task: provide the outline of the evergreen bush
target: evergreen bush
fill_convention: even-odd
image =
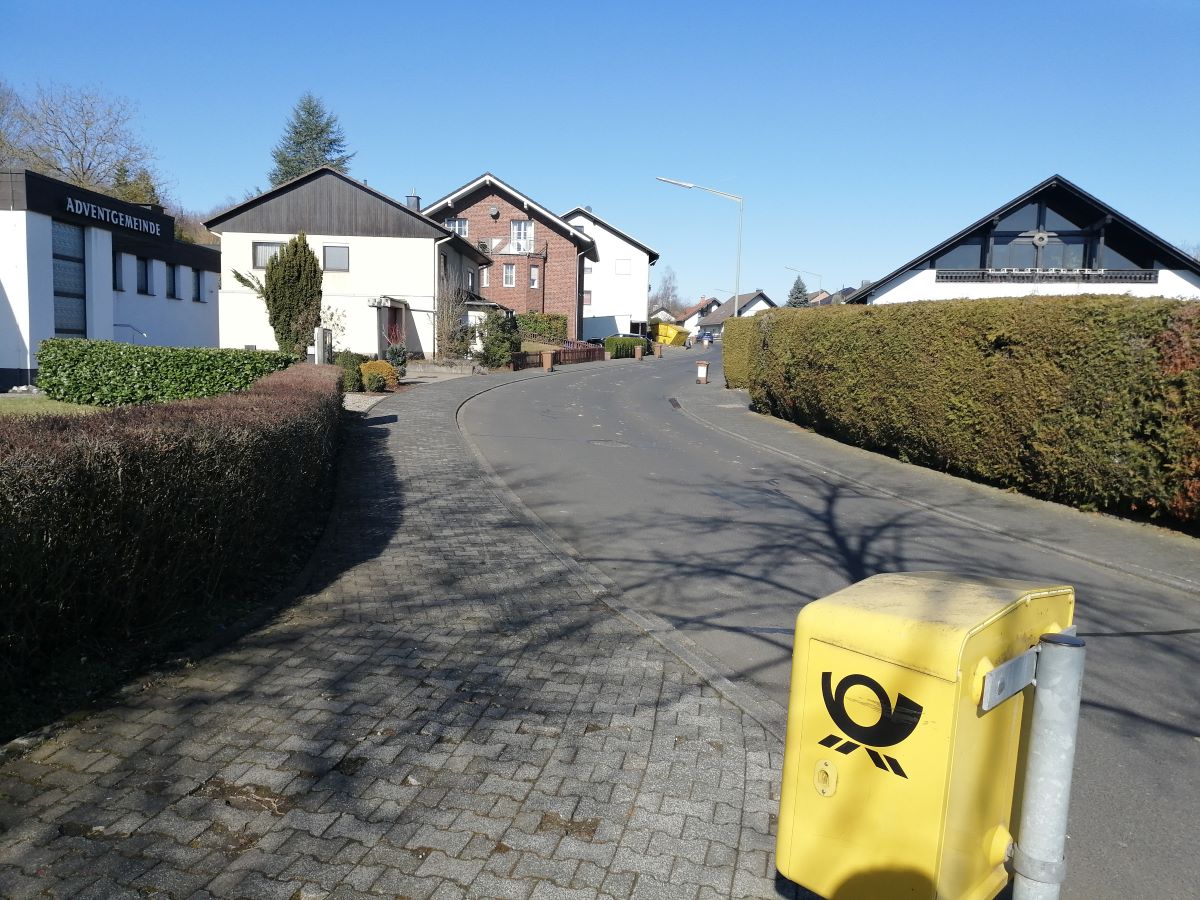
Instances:
[[[108,406],[162,402],[172,400],[211,396],[245,389],[265,375],[288,367],[296,360],[292,354],[278,351],[252,351],[237,349],[181,348],[134,345],[110,341],[56,338],[42,341],[38,351],[38,386],[53,399],[73,403]]]
[[[748,358],[751,399],[758,408],[860,446],[895,454],[903,459],[1084,508],[1171,517],[1192,523],[1200,519],[1200,305],[1181,301],[1088,295],[777,310],[758,317],[762,336],[737,353]]]
[[[648,342],[642,338],[611,337],[604,340],[604,350],[611,354],[611,359],[631,358],[635,356],[635,348],[641,346],[645,354],[649,349]]]
[[[361,364],[359,367],[364,385],[368,391],[394,390],[398,387],[397,371],[386,360],[372,360]],[[372,376],[376,376],[384,382],[381,387],[372,388],[371,385],[377,383]]]
[[[335,352],[333,364],[342,370],[342,388],[344,393],[354,393],[363,391],[363,381],[359,366],[370,359],[365,355],[356,353],[346,350]]]
[[[523,339],[535,340],[547,343],[564,343],[567,338],[567,316],[560,314],[529,312],[516,314],[517,329]]]
[[[488,369],[498,369],[508,365],[511,361],[512,354],[520,350],[521,341],[516,318],[499,312],[491,312],[482,324],[482,348],[475,354],[479,361]]]

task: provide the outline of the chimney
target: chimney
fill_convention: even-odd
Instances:
[[[415,194],[415,188],[413,192],[406,196],[406,204],[409,209],[420,212],[421,198]]]

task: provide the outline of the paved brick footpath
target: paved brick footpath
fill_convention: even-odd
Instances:
[[[0,896],[235,898],[399,897],[418,898],[705,898],[789,896],[776,882],[772,853],[780,748],[774,737],[601,599],[599,584],[511,510],[460,437],[454,413],[463,400],[500,377],[449,380],[387,399],[348,428],[339,500],[303,598],[278,619],[226,649],[79,723],[0,768]]]

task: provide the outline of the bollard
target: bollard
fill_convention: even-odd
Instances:
[[[606,350],[604,353],[604,361],[611,361],[612,357],[612,353]]]
[[[1085,642],[1072,634],[1043,634],[1039,642],[1032,718],[1018,841],[1013,847],[1014,900],[1057,900],[1065,874],[1065,844],[1085,653]]]
[[[541,353],[541,358],[542,366],[545,372],[553,372],[554,355],[554,351],[544,350]]]
[[[644,353],[644,348],[640,344],[634,348],[634,356],[635,360],[642,360]]]
[[[708,384],[708,371],[709,363],[705,360],[701,360],[697,362],[697,375],[696,384]]]
[[[655,358],[662,358],[663,354],[663,346],[660,342],[656,342],[653,346],[653,350]]]

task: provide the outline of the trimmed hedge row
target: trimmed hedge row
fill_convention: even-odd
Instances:
[[[55,400],[84,404],[109,406],[160,402],[216,395],[244,389],[260,378],[291,365],[296,359],[291,354],[277,351],[252,351],[236,349],[184,348],[144,346],[108,341],[57,338],[43,341],[38,350],[38,386]]]
[[[611,359],[630,358],[635,357],[635,347],[642,346],[644,355],[648,348],[646,340],[641,338],[612,337],[604,339],[604,350],[611,354]]]
[[[750,366],[753,348],[761,344],[761,334],[762,318],[764,314],[753,316],[726,319],[722,337],[722,366],[727,388],[746,388],[749,384]]]
[[[0,439],[0,689],[23,683],[54,662],[56,653],[85,640],[94,648],[121,644],[221,604],[228,596],[245,596],[246,586],[280,571],[322,520],[321,492],[330,486],[341,410],[340,371],[334,367],[303,365],[267,376],[244,392],[211,398],[117,409],[86,417],[51,416],[6,418]]]
[[[549,343],[563,343],[567,338],[567,317],[562,314],[532,312],[516,313],[516,319],[519,332],[522,338],[537,340]]]
[[[760,317],[748,341],[726,346],[737,379],[739,368],[748,366],[751,398],[758,409],[814,428],[849,443],[898,455],[902,459],[1085,508],[1171,517],[1187,522],[1200,521],[1200,304],[1171,300],[1085,295],[773,311]]]

